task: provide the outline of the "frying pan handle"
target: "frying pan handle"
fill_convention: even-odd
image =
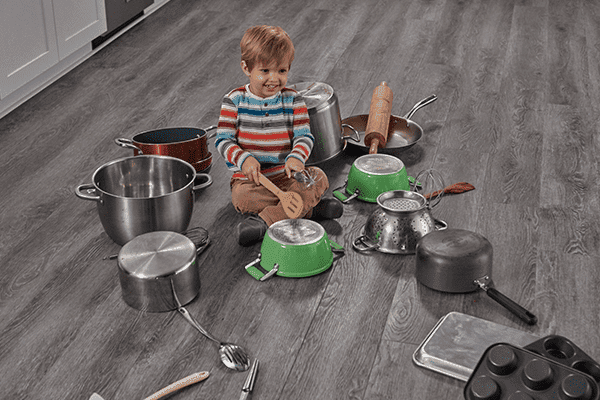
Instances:
[[[134,145],[132,140],[124,138],[116,138],[114,140],[116,144],[122,147],[129,148],[139,151],[140,154],[143,154],[143,151],[141,149]]]
[[[492,287],[488,287],[486,291],[487,295],[494,300],[500,304],[529,325],[535,325],[537,322],[537,317],[527,310],[503,294],[496,289]]]
[[[416,111],[421,108],[437,100],[437,96],[434,94],[422,100],[413,106],[413,107],[403,118],[407,120],[409,120]]]
[[[352,130],[353,131],[356,138],[351,136],[352,135],[345,136],[347,135],[343,135],[343,128],[342,131],[342,139],[346,141],[348,140],[352,140],[358,143],[360,143],[360,135],[358,131],[355,128],[348,124],[342,124],[342,128],[346,127]]]

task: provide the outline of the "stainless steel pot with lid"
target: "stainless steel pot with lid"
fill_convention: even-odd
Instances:
[[[317,82],[300,82],[287,87],[297,90],[302,96],[307,107],[310,121],[310,128],[315,140],[312,152],[305,165],[312,165],[321,163],[337,156],[345,149],[348,139],[359,140],[358,133],[354,128],[342,124],[338,98],[331,86],[325,83]],[[354,136],[343,136],[344,127],[354,131]]]
[[[177,309],[178,305],[173,296],[173,289],[176,293],[178,298],[182,305],[188,304],[198,295],[200,287],[199,271],[196,261],[196,248],[193,242],[186,236],[175,232],[157,231],[141,235],[124,245],[119,252],[118,259],[119,277],[122,289],[122,297],[127,304],[136,309],[151,312],[163,312]]]
[[[197,322],[184,306],[191,301],[198,295],[200,287],[199,271],[197,263],[197,250],[192,240],[181,234],[169,231],[156,231],[140,235],[124,245],[118,255],[119,276],[121,284],[123,300],[130,306],[143,311],[158,312],[177,310],[182,317],[199,332],[204,336],[219,345],[219,353],[222,363],[228,368],[239,371],[244,371],[248,369],[250,359],[245,349],[234,344],[222,342],[213,336]]]

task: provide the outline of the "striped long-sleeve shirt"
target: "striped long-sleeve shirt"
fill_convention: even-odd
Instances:
[[[247,86],[235,89],[223,97],[215,145],[218,151],[224,158],[228,168],[234,172],[233,177],[238,178],[246,178],[241,172],[241,167],[246,158],[252,154],[263,166],[262,174],[270,176],[280,173],[284,170],[284,163],[290,157],[295,157],[303,162],[307,160],[312,150],[314,139],[310,131],[310,122],[307,108],[301,96],[293,89],[285,88],[277,94],[267,98],[263,98],[253,95]]]

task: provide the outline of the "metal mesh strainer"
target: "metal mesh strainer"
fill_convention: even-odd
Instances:
[[[288,245],[301,245],[315,243],[321,239],[324,236],[325,232],[324,228],[319,224],[313,221],[305,219],[289,219],[276,222],[269,227],[268,234],[272,239],[281,244]]]
[[[421,203],[417,200],[405,198],[390,198],[382,202],[382,205],[387,209],[395,211],[410,211],[419,209],[421,207]]]

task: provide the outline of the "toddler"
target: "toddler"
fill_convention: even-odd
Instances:
[[[335,198],[320,199],[329,187],[327,176],[319,167],[305,167],[305,163],[312,151],[314,138],[310,131],[308,111],[304,101],[297,91],[285,87],[295,50],[291,40],[287,33],[279,27],[265,26],[255,26],[246,31],[241,41],[241,68],[249,79],[249,83],[228,93],[222,102],[215,145],[217,150],[224,158],[228,167],[233,173],[231,180],[232,202],[238,212],[251,215],[238,224],[236,231],[239,245],[248,246],[262,239],[269,226],[278,221],[288,218],[278,198],[258,182],[260,172],[282,190],[298,192],[303,201],[302,217],[320,219],[339,218],[343,212],[342,204]],[[301,172],[313,178],[315,184],[309,185],[294,178],[295,172]]]

